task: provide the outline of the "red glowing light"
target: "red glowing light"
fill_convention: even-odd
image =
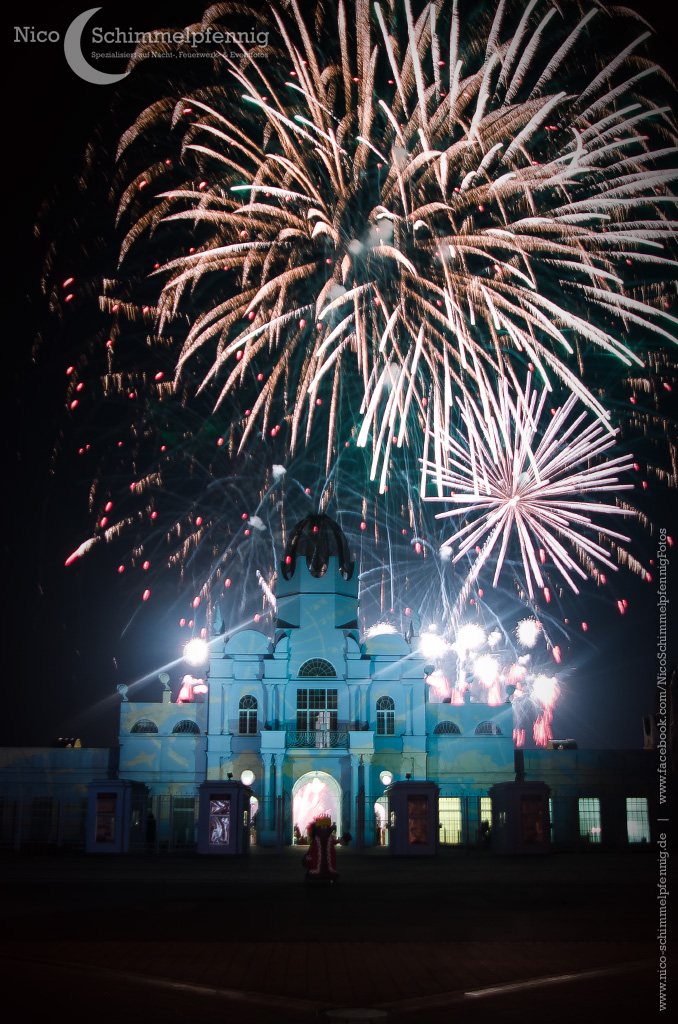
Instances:
[[[557,664],[561,664],[561,651],[559,646],[554,646],[552,651],[552,655]]]
[[[106,341],[106,347],[112,348],[111,347],[113,346],[113,341],[114,340],[110,339]]]
[[[73,277],[69,277],[62,283],[62,287],[66,288],[67,287],[71,284],[75,282]]]
[[[420,542],[418,541],[416,542],[415,543],[415,550],[416,554],[421,554],[422,550],[422,546]]]
[[[247,528],[244,532],[244,536],[247,537],[250,535],[250,530],[248,529]]]
[[[76,408],[78,404],[78,401],[79,400],[75,399],[70,403],[70,407],[72,410]]]
[[[243,520],[245,520],[248,518],[248,514],[247,513],[243,513],[241,516],[242,521]]]
[[[238,360],[242,359],[243,354],[242,350],[238,350],[236,353],[236,359]]]
[[[202,524],[203,520],[201,516],[197,516],[195,522],[196,522],[196,526],[200,526]]]
[[[70,302],[74,298],[74,294],[72,293],[68,293],[70,294],[66,295],[64,301],[66,302]]]
[[[588,631],[588,625],[586,622],[582,622],[581,625],[581,627],[584,632]]]
[[[316,406],[321,406],[322,404],[322,400],[321,398],[317,398],[315,402]]]
[[[228,588],[231,586],[231,582],[232,582],[230,578],[227,578],[225,581],[224,585],[227,589]]]
[[[285,564],[289,565],[290,563],[291,565],[292,560],[291,556],[287,555],[285,558]]]
[[[164,371],[158,371],[155,375],[155,380],[158,381],[162,379],[164,375]]]
[[[304,328],[306,324],[306,320],[302,318],[302,319],[299,320],[299,328],[302,329]]]
[[[153,511],[150,516],[152,520],[156,519],[158,514],[157,511]]]
[[[247,315],[248,319],[251,320],[253,319],[255,315],[254,311],[249,311]]]
[[[545,564],[546,558],[546,553],[544,549],[540,547],[539,552],[540,563]]]
[[[125,571],[125,567],[122,563],[121,565],[119,565],[117,570],[119,574],[123,573]]]
[[[305,493],[309,495],[310,495],[311,491],[310,488],[305,488]]]
[[[672,388],[670,384],[666,382],[663,382],[662,386],[666,391],[671,392]]]
[[[217,441],[217,445],[219,446],[223,446],[224,442],[224,438],[223,437],[219,437]]]
[[[104,528],[106,525],[108,521],[107,517],[104,516],[100,521],[100,527]]]
[[[409,606],[405,608],[405,615],[408,615],[408,617],[411,613],[411,609]]]
[[[198,188],[200,189],[204,189],[207,185],[208,184],[204,181],[203,181],[199,183]]]
[[[195,596],[192,602],[192,606],[195,608],[199,607],[201,600],[199,596]]]
[[[146,187],[147,183],[148,184],[147,180],[143,179],[139,181],[139,187],[140,189]]]
[[[254,615],[254,622],[258,623],[260,620],[260,614],[258,613]]]
[[[79,382],[76,387],[76,391],[79,392],[84,388],[84,384],[83,382]]]
[[[186,620],[185,618],[181,618],[179,621],[179,625],[183,628],[186,624]]]
[[[543,591],[544,595],[544,597],[547,603],[550,603],[551,597],[550,591],[549,588],[545,587]]]
[[[360,528],[361,530],[365,530],[367,525],[366,522],[362,521],[360,524]]]
[[[143,601],[147,601],[149,599],[150,595],[150,590],[146,589],[143,593],[142,597]]]
[[[194,620],[193,619],[189,619],[187,624],[189,628],[193,628],[194,622]]]
[[[112,509],[113,505],[114,504],[110,501],[108,501],[105,506],[105,511],[109,511]]]
[[[66,370],[66,374],[69,375],[74,371],[74,367],[73,366],[69,366]]]
[[[257,375],[257,379],[258,381],[262,381],[264,376],[263,373],[258,373]]]

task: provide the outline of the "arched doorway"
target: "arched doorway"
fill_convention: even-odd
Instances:
[[[296,842],[306,837],[308,827],[312,821],[321,816],[329,816],[337,828],[337,835],[341,835],[341,788],[334,778],[326,772],[314,770],[306,773],[295,782],[292,791],[292,803],[294,834]]]

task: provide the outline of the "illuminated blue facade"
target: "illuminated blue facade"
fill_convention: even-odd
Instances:
[[[340,832],[359,828],[367,845],[387,841],[385,787],[404,780],[432,781],[438,785],[441,841],[475,846],[483,841],[492,818],[489,792],[494,784],[543,781],[550,787],[552,836],[557,846],[612,839],[616,845],[629,838],[624,807],[652,807],[654,796],[654,751],[609,752],[546,750],[513,753],[513,708],[509,700],[497,705],[473,702],[467,693],[463,704],[432,702],[427,677],[430,671],[419,636],[382,632],[360,641],[358,633],[358,581],[342,532],[328,517],[314,515],[296,527],[277,578],[277,629],[273,637],[252,629],[210,639],[209,665],[203,666],[209,693],[201,700],[174,702],[167,681],[158,702],[121,701],[119,751],[54,750],[33,753],[6,751],[0,778],[5,795],[2,824],[4,844],[11,835],[25,840],[26,825],[16,821],[16,801],[48,801],[78,805],[89,783],[115,779],[135,787],[132,833],[138,846],[167,849],[195,845],[200,783],[244,779],[255,799],[252,839],[263,845],[281,845],[304,839],[303,803],[313,793],[325,800]],[[53,813],[40,833],[54,838]],[[10,821],[7,800],[14,801]]]

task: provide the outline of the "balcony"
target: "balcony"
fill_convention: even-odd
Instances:
[[[309,731],[286,731],[286,748],[312,748],[317,749],[348,748],[348,730],[311,730]]]

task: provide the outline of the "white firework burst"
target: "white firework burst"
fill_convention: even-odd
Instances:
[[[340,0],[322,4],[313,20],[298,1],[237,6],[269,38],[265,61],[242,42],[220,57],[213,86],[160,100],[147,108],[120,140],[121,219],[129,225],[122,257],[159,229],[165,242],[159,299],[143,316],[156,317],[158,337],[175,321],[188,324],[178,356],[176,385],[194,366],[218,405],[257,381],[239,443],[285,420],[290,449],[310,441],[313,421],[322,418],[330,469],[345,412],[353,429],[358,408],[363,418],[357,444],[374,448],[370,474],[384,491],[391,455],[430,421],[435,436],[450,427],[449,413],[462,381],[530,360],[546,387],[554,381],[574,392],[600,418],[606,413],[593,388],[582,382],[581,347],[597,349],[624,367],[644,365],[642,355],[620,336],[632,324],[640,337],[666,342],[678,323],[658,299],[676,271],[670,248],[677,231],[672,215],[676,130],[669,108],[648,98],[667,84],[665,72],[643,59],[646,24],[631,11],[583,10],[572,0],[553,6],[533,1],[434,4],[413,0]],[[181,140],[181,175],[176,158],[147,163],[141,143],[164,138]],[[201,29],[217,29],[229,6],[208,8]],[[168,44],[147,43],[135,55],[139,59]],[[111,284],[109,307],[117,301]]]
[[[530,596],[534,598],[534,584],[544,588],[541,566],[548,558],[575,593],[579,592],[573,576],[588,578],[580,563],[600,562],[616,571],[608,550],[599,542],[602,537],[626,543],[630,538],[593,521],[591,515],[633,516],[633,509],[588,500],[589,494],[633,489],[633,485],[620,482],[619,474],[633,467],[631,454],[605,460],[600,457],[615,445],[615,435],[596,420],[587,424],[587,411],[576,412],[577,398],[572,394],[559,409],[551,409],[550,421],[543,427],[546,389],[539,396],[528,377],[524,390],[502,378],[493,389],[487,382],[478,403],[467,393],[458,401],[462,424],[455,435],[443,439],[448,458],[442,472],[436,463],[423,459],[423,489],[427,475],[439,483],[441,493],[425,500],[442,501],[455,507],[438,514],[437,518],[463,517],[465,523],[444,543],[449,547],[457,545],[454,563],[476,550],[477,554],[468,578],[472,583],[498,547],[493,583],[496,587],[512,538],[517,538],[524,572],[524,584]],[[590,532],[597,534],[600,540],[591,539]]]

